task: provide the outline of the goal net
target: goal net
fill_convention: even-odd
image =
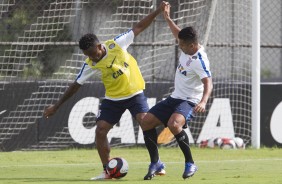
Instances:
[[[5,0],[0,4],[2,8],[0,22],[2,33],[0,44],[0,92],[1,96],[0,113],[0,149],[4,151],[8,150],[31,149],[58,149],[76,147],[95,147],[95,140],[96,116],[99,110],[99,106],[104,94],[104,86],[97,77],[93,77],[68,101],[61,107],[55,115],[47,120],[42,117],[44,109],[58,100],[67,88],[75,79],[83,63],[86,58],[76,44],[82,35],[88,33],[95,33],[101,41],[113,38],[121,33],[126,31],[151,12],[160,4],[161,0],[40,0],[36,1],[30,0]],[[171,7],[171,16],[180,28],[188,26],[193,26],[198,30],[201,42],[205,47],[211,64],[214,86],[213,94],[207,105],[207,112],[203,114],[198,114],[186,130],[192,143],[198,144],[201,140],[213,137],[242,137],[246,143],[250,143],[251,135],[251,1],[236,0],[178,0],[170,1]],[[145,31],[138,36],[128,50],[137,60],[146,83],[145,93],[150,107],[169,95],[173,89],[174,74],[178,63],[179,50],[174,38],[161,14]],[[128,146],[144,144],[142,130],[127,110],[119,122],[108,134],[108,139],[112,146]],[[166,146],[173,146],[177,145],[170,133],[163,127],[159,127],[158,132],[160,136],[159,142]]]

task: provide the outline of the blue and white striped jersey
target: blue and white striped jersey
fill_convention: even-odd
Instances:
[[[207,77],[211,77],[210,66],[210,64],[207,55],[204,50],[203,46],[200,46],[200,49],[193,55],[188,55],[184,53],[181,50],[181,54],[179,58],[179,62],[178,66],[176,70],[175,79],[175,88],[171,96],[173,98],[186,100],[192,102],[196,104],[199,103],[203,95],[204,86],[201,80],[202,79]]]

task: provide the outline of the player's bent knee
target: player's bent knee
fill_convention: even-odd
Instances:
[[[181,123],[177,123],[176,121],[172,121],[168,122],[167,126],[174,135],[178,134],[180,131],[181,133],[182,127]]]
[[[140,124],[141,127],[143,131],[149,130],[154,128],[160,125],[162,125],[162,122],[154,115],[150,113],[147,113],[142,120]]]
[[[104,136],[106,133],[106,131],[102,128],[97,127],[95,132],[97,137]]]
[[[175,121],[171,121],[167,123],[168,128],[173,129],[175,129],[179,127],[179,123],[178,123]]]
[[[106,136],[109,131],[109,128],[101,126],[97,126],[96,129],[96,131],[95,132],[97,137],[101,137]]]
[[[147,121],[142,121],[140,124],[142,130],[144,131],[149,130],[155,127],[152,127],[150,123]]]

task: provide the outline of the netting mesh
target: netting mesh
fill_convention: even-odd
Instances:
[[[237,136],[244,138],[248,142],[251,136],[251,67],[251,28],[251,1],[230,1],[228,2],[218,1],[208,43],[208,51],[209,57],[212,63],[212,68],[214,81],[217,85],[213,92],[213,98],[224,98],[229,97],[232,108],[234,129]],[[224,12],[224,16],[222,16],[222,12]],[[221,62],[215,62],[216,60]]]
[[[0,2],[0,26],[1,30],[0,43],[0,93],[1,97],[0,112],[0,149],[4,150],[25,149],[58,149],[76,146],[84,146],[79,141],[95,146],[94,138],[97,108],[105,92],[99,78],[92,77],[73,98],[64,105],[53,118],[48,121],[42,118],[43,109],[56,102],[77,75],[85,58],[82,52],[77,48],[77,41],[84,33],[95,33],[102,42],[115,36],[129,29],[159,5],[160,0],[38,0],[6,0]],[[225,99],[229,98],[231,106],[235,135],[241,137],[249,144],[251,137],[251,20],[251,1],[237,0],[180,0],[169,2],[172,6],[171,16],[180,28],[188,26],[195,26],[199,33],[201,43],[207,44],[206,48],[209,58],[215,86],[211,99],[208,104],[208,109],[210,109],[215,98]],[[150,106],[170,94],[173,89],[174,74],[178,61],[179,50],[171,33],[162,16],[158,16],[156,20],[142,33],[135,40],[128,50],[137,60],[147,85],[147,93]],[[142,132],[127,110],[118,125],[110,132],[109,137],[112,146],[119,146],[143,144]],[[196,142],[206,121],[207,116],[214,118],[209,112],[197,116],[190,125],[191,142]],[[70,131],[72,112],[81,117],[83,125],[87,130],[83,132],[76,132],[71,135]],[[74,113],[73,108],[79,101],[88,97],[95,97],[88,100],[91,104],[85,102]],[[84,110],[84,106],[94,106],[90,113]],[[166,146],[174,146],[177,144],[173,141]],[[266,39],[271,43],[280,39]],[[226,108],[223,105],[216,108]],[[262,26],[267,23],[262,21]],[[276,4],[282,3],[277,0]]]
[[[278,0],[270,1],[272,0],[266,0],[261,2],[261,17],[261,21],[260,19],[261,25],[261,77],[262,81],[271,82],[280,82],[282,77],[282,67],[281,63],[282,55],[282,25],[281,21],[282,13],[281,9],[282,7],[282,1]]]
[[[2,16],[4,13],[8,12],[9,8],[15,4],[15,0],[2,0],[0,6],[0,18],[2,18]]]

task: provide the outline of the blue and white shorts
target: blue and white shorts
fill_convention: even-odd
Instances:
[[[114,101],[106,99],[102,100],[102,104],[101,102],[99,117],[98,116],[97,121],[102,120],[106,121],[111,124],[114,125],[120,121],[122,115],[125,111],[127,109],[130,111],[131,115],[135,118],[138,113],[146,113],[149,109],[146,96],[145,97],[144,93],[140,93],[128,99],[116,101]]]
[[[194,114],[193,112],[195,104],[191,102],[184,100],[180,99],[176,99],[169,96],[169,97],[162,101],[157,104],[149,110],[149,113],[151,113],[157,117],[166,127],[168,122],[168,121],[171,116],[173,113],[177,113],[181,114],[185,117],[186,121],[186,123],[183,127],[183,128],[187,128],[189,122],[194,118]]]

